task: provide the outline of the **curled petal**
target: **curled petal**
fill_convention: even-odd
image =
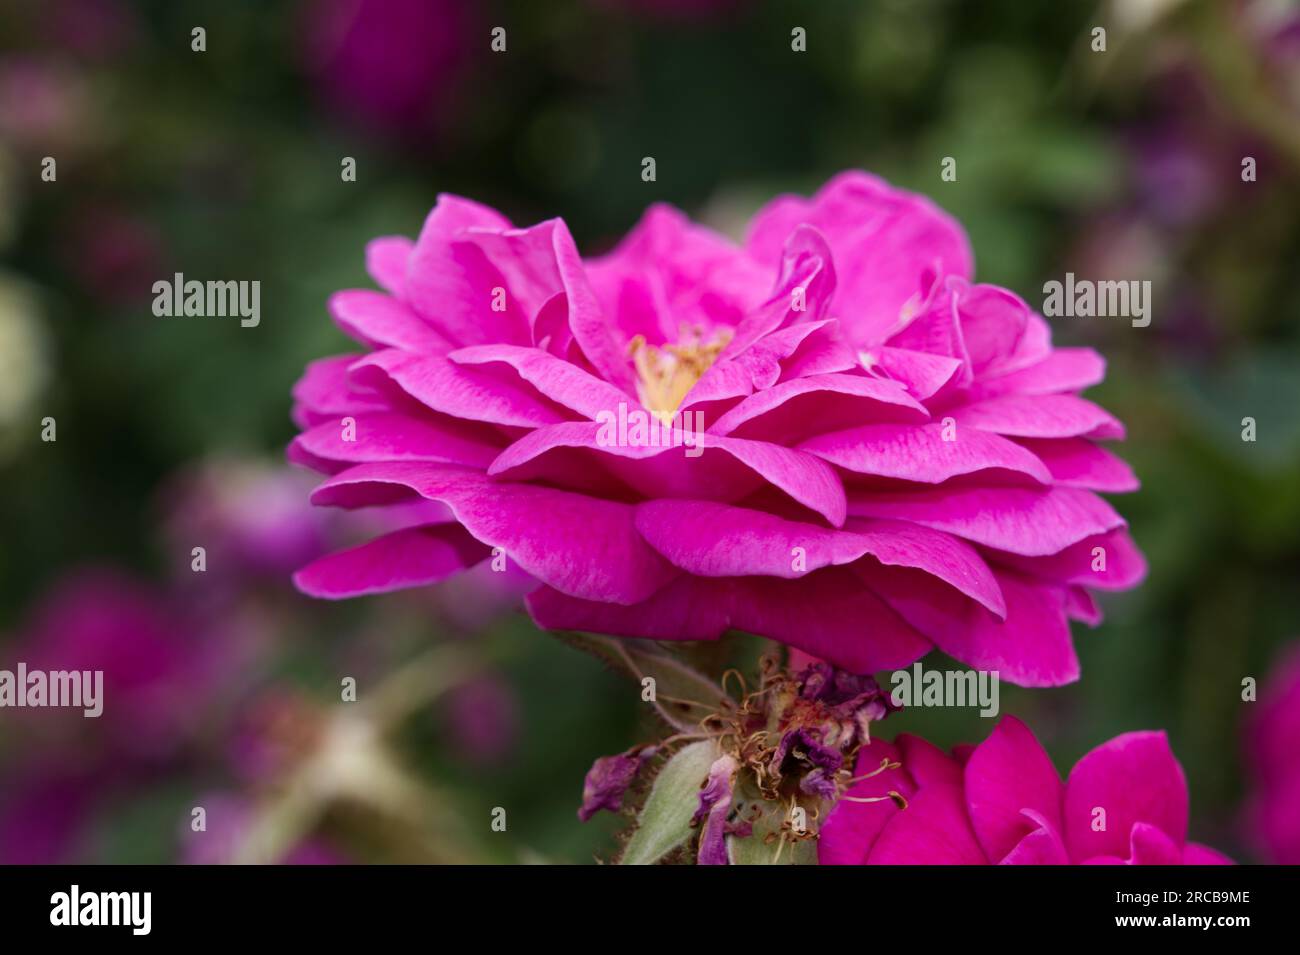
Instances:
[[[597,758],[584,778],[582,802],[578,811],[579,821],[586,822],[601,809],[616,813],[621,809],[624,795],[643,766],[656,752],[655,747],[638,747],[624,753]]]
[[[727,818],[731,810],[735,777],[739,764],[733,756],[724,754],[711,765],[706,781],[699,795],[699,803],[691,822],[697,825],[702,819],[704,823],[700,836],[696,863],[702,865],[728,865],[728,858],[726,846]]]

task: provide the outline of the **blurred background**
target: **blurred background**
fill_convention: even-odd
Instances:
[[[980,277],[1041,303],[1043,282],[1064,276],[1152,279],[1155,317],[1147,329],[1108,319],[1054,319],[1056,341],[1101,349],[1111,370],[1093,396],[1129,425],[1125,454],[1144,486],[1120,505],[1152,566],[1145,586],[1109,599],[1100,629],[1076,633],[1085,679],[1070,688],[1002,692],[1002,710],[1028,720],[1063,771],[1091,747],[1127,729],[1166,728],[1190,779],[1193,836],[1246,861],[1300,861],[1300,698],[1277,666],[1300,635],[1300,7],[1270,0],[1063,2],[916,0],[303,0],[275,5],[247,0],[0,0],[0,665],[103,667],[113,705],[100,720],[0,712],[0,861],[589,862],[613,849],[614,816],[577,823],[582,777],[592,760],[651,736],[642,705],[620,677],[529,624],[512,581],[481,573],[421,591],[324,605],[296,594],[288,574],[347,533],[305,503],[312,480],[285,465],[290,388],[307,361],[347,349],[323,308],[332,290],[366,285],[363,244],[377,234],[415,234],[440,190],[473,196],[524,224],[561,214],[588,255],[608,248],[660,199],[737,238],[757,207],[779,191],[811,192],[836,171],[859,166],[933,197],[969,229]],[[261,324],[155,318],[150,285],[173,274],[261,280]],[[883,733],[910,728],[944,745],[983,738],[992,727],[971,709],[892,716]],[[340,701],[342,679],[354,678],[366,718]],[[1243,678],[1259,680],[1262,706],[1242,703]],[[657,182],[641,181],[641,157],[657,158]],[[791,52],[792,28],[807,29],[807,52]],[[958,181],[940,181],[945,156],[957,158]],[[341,158],[356,159],[356,182],[340,181]],[[495,26],[506,28],[506,53],[489,49]],[[57,181],[41,180],[43,158],[57,159]],[[490,828],[495,807],[508,811],[506,832]],[[1257,440],[1241,440],[1245,416],[1257,419]],[[191,50],[193,27],[206,29],[206,51]],[[206,571],[191,569],[195,545],[206,547]]]

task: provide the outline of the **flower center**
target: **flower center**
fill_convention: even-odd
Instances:
[[[711,366],[730,340],[731,332],[721,332],[706,341],[700,328],[683,328],[679,343],[658,347],[648,344],[642,335],[636,335],[628,345],[638,376],[638,394],[644,407],[662,421],[670,422],[689,391]]]

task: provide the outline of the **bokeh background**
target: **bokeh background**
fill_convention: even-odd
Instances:
[[[237,0],[0,0],[0,665],[102,666],[113,705],[102,718],[0,711],[0,861],[590,861],[611,851],[616,818],[576,821],[582,776],[595,757],[624,749],[653,732],[632,685],[527,622],[513,582],[481,573],[422,591],[324,605],[294,593],[288,574],[348,532],[305,504],[311,480],[284,465],[291,386],[307,361],[348,348],[323,309],[332,290],[367,285],[362,248],[376,234],[415,234],[440,190],[494,204],[520,224],[561,214],[587,254],[609,248],[652,201],[668,201],[735,237],[757,206],[779,191],[810,192],[837,170],[862,167],[934,198],[968,227],[980,276],[1040,303],[1044,281],[1076,276],[1152,280],[1155,318],[1147,329],[1114,319],[1053,319],[1056,340],[1101,349],[1111,368],[1096,397],[1129,425],[1125,454],[1145,484],[1121,505],[1153,568],[1144,587],[1108,599],[1106,624],[1078,637],[1084,680],[1057,690],[1003,690],[1002,710],[1027,718],[1063,770],[1094,745],[1131,728],[1166,728],[1190,779],[1194,836],[1249,862],[1295,854],[1298,824],[1260,824],[1300,740],[1261,747],[1241,680],[1253,676],[1277,699],[1269,675],[1300,635],[1300,12],[1290,2],[935,0],[304,0],[285,4]],[[149,286],[174,274],[262,281],[261,323],[154,317]],[[991,728],[973,710],[903,713],[881,728],[923,731],[942,744],[981,739]],[[373,707],[356,720],[339,697],[344,676]],[[506,27],[507,52],[490,51],[492,27]],[[641,157],[656,157],[657,182],[641,181]],[[958,181],[940,181],[944,156],[957,158]],[[807,29],[807,53],[791,52],[793,27]],[[357,181],[341,181],[341,158],[356,158]],[[207,548],[207,571],[191,570],[193,546]],[[40,179],[45,156],[57,159],[57,182]],[[1244,416],[1257,419],[1257,441],[1241,440]],[[508,810],[507,831],[491,830],[493,808]],[[191,50],[193,27],[206,28],[206,52]],[[43,418],[55,418],[57,441],[41,441]],[[1257,180],[1241,181],[1245,156],[1257,160]],[[1092,50],[1095,26],[1106,28],[1106,51]]]

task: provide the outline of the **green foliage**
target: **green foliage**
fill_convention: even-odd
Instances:
[[[660,770],[637,818],[636,827],[623,849],[619,862],[624,865],[647,865],[660,861],[687,842],[696,831],[689,824],[698,804],[698,793],[720,751],[713,740],[702,740],[687,745],[673,754]]]

